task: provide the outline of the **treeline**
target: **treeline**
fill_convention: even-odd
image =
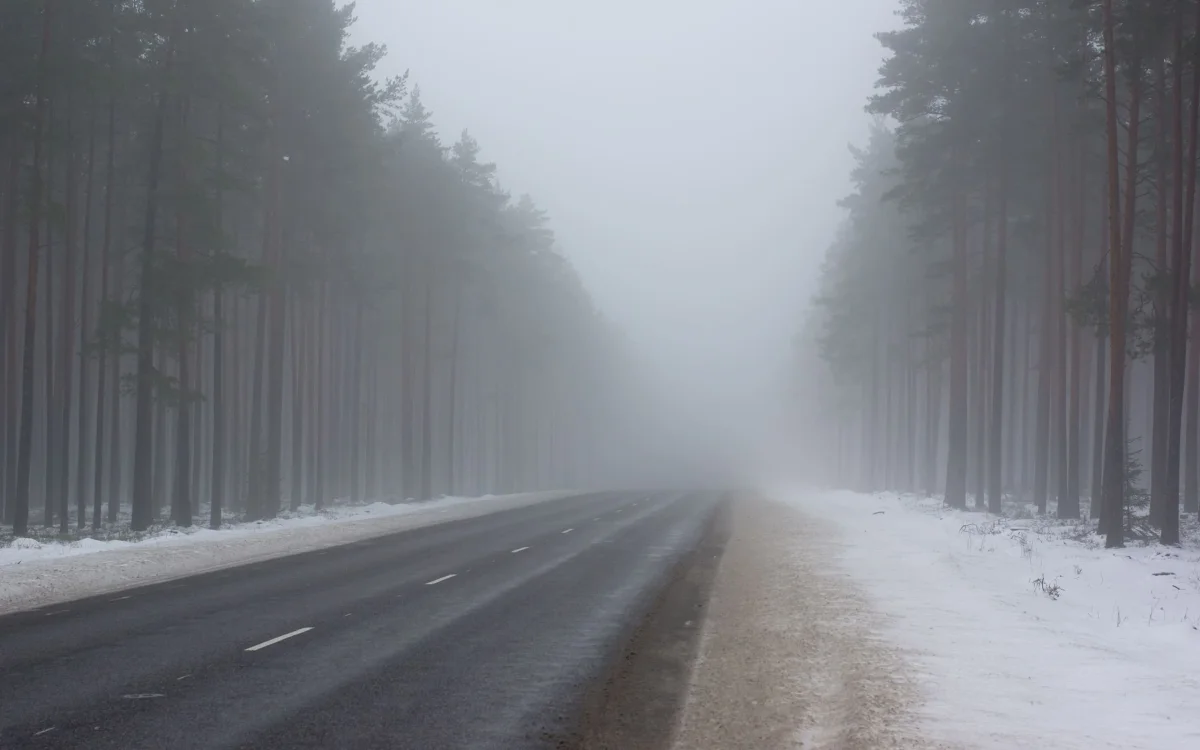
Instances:
[[[95,529],[127,521],[141,531],[165,517],[186,526],[202,515],[215,528],[231,510],[247,519],[269,518],[287,506],[384,497],[416,498],[585,484],[601,467],[597,449],[616,427],[613,405],[622,385],[620,345],[555,245],[545,214],[527,197],[510,200],[469,134],[443,145],[417,90],[404,78],[378,82],[372,74],[385,49],[347,46],[353,9],[327,0],[5,0],[0,9],[0,515],[19,537],[33,523]]]
[[[824,415],[840,431],[832,443],[841,480],[865,490],[897,489],[944,493],[948,505],[965,508],[968,499],[996,514],[1008,500],[1034,503],[1038,512],[1097,519],[1109,546],[1119,546],[1138,523],[1157,530],[1163,544],[1179,543],[1181,512],[1196,513],[1200,491],[1200,332],[1193,315],[1200,272],[1195,228],[1200,77],[1200,3],[1190,0],[903,0],[901,29],[877,35],[889,54],[868,109],[879,117],[868,145],[857,153],[856,191],[844,202],[850,216],[827,257],[818,307],[808,329],[830,367],[819,388],[838,406]]]

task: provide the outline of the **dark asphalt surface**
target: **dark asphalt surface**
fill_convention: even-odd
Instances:
[[[165,748],[408,748],[421,749],[553,747],[574,728],[587,687],[600,675],[652,602],[674,564],[697,544],[719,501],[716,495],[603,494],[568,498],[23,613],[0,617],[0,748]],[[306,628],[310,629],[253,651],[248,649]]]

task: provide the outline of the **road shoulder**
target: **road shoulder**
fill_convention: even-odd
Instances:
[[[743,496],[733,504],[731,534],[715,582],[689,692],[674,742],[676,750],[783,750],[795,748],[836,748],[840,750],[881,750],[937,747],[920,738],[913,712],[920,698],[917,686],[905,680],[910,671],[900,653],[879,638],[881,616],[871,609],[850,579],[831,562],[836,529],[788,507],[753,496]]]
[[[696,546],[673,566],[663,587],[643,617],[627,637],[611,667],[596,682],[587,694],[579,730],[572,738],[557,743],[559,750],[662,750],[669,748],[687,693],[692,670],[699,648],[700,632],[717,573],[730,533],[732,503],[726,498],[715,507]]]

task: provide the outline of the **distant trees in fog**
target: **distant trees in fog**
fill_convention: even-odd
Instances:
[[[968,498],[996,513],[1007,495],[1070,519],[1089,511],[1112,546],[1124,544],[1128,474],[1144,461],[1150,481],[1149,521],[1166,544],[1178,542],[1180,512],[1197,512],[1200,485],[1200,325],[1187,326],[1200,270],[1195,229],[1200,55],[1200,3],[1190,0],[902,0],[904,27],[878,36],[889,54],[869,109],[881,116],[866,147],[857,152],[856,191],[845,200],[849,218],[828,254],[819,301],[805,342],[818,342],[835,378],[824,380],[829,424],[842,424],[828,463],[860,488],[944,491],[948,505],[965,508]]]
[[[275,515],[283,506],[332,500],[514,490],[585,483],[601,465],[615,425],[612,405],[622,386],[624,350],[557,248],[545,214],[528,198],[510,199],[469,133],[443,144],[416,87],[403,78],[380,82],[371,75],[385,50],[345,44],[352,13],[329,0],[6,0],[0,8],[0,516],[20,536],[33,524],[102,528],[130,511],[133,529],[144,529],[165,515],[189,525],[204,506],[214,527],[231,510],[251,520]]]

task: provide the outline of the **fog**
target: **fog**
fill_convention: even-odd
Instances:
[[[390,50],[379,72],[393,76],[408,70],[448,141],[466,127],[481,143],[485,159],[500,164],[499,182],[515,195],[528,192],[548,211],[562,250],[575,264],[598,304],[631,338],[676,411],[694,422],[679,427],[729,446],[760,435],[779,410],[788,369],[791,342],[810,298],[820,259],[841,217],[836,201],[847,192],[852,159],[846,146],[864,139],[869,117],[862,111],[884,53],[872,34],[896,25],[894,0],[806,3],[795,0],[674,0],[565,3],[558,0],[440,0],[428,3],[359,0],[354,42],[380,41]]]

